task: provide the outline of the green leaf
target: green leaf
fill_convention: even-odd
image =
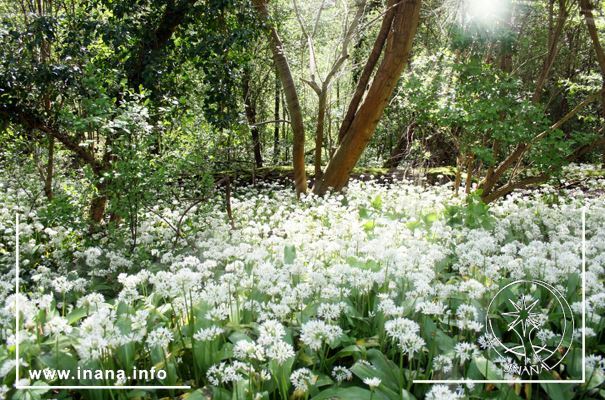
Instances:
[[[380,195],[378,195],[372,200],[371,205],[372,207],[377,210],[381,210],[382,208],[383,203],[382,198]]]
[[[382,394],[378,393],[372,398],[372,393],[370,390],[358,387],[337,387],[325,390],[321,392],[317,395],[311,398],[314,400],[330,400],[334,399],[351,400],[359,400],[382,399],[386,399]]]
[[[292,264],[294,261],[296,257],[296,249],[294,245],[286,245],[284,248],[284,263],[287,264]]]
[[[86,310],[82,308],[77,308],[73,310],[66,316],[66,318],[69,324],[73,324],[79,320],[85,317],[87,314]]]
[[[545,392],[547,393],[549,398],[555,400],[565,400],[574,398],[574,389],[577,385],[570,384],[570,385],[561,384],[557,382],[558,383],[540,383],[540,385]],[[544,371],[540,373],[539,378],[542,380],[551,380],[555,381],[556,379],[552,374]]]

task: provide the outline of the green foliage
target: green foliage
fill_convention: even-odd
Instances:
[[[445,219],[450,226],[464,226],[473,229],[481,228],[488,229],[493,226],[494,220],[489,211],[489,206],[484,203],[481,199],[481,191],[477,190],[466,197],[464,204],[460,205],[456,204],[446,206],[444,213]]]

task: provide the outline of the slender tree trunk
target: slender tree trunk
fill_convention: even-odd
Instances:
[[[278,71],[286,99],[287,106],[289,111],[291,124],[293,132],[293,163],[295,186],[297,195],[307,192],[307,183],[306,179],[304,145],[305,147],[305,133],[301,108],[296,89],[289,65],[285,53],[285,49],[281,40],[275,28],[270,25],[269,13],[267,7],[267,0],[253,0],[253,4],[260,17],[268,26],[270,45],[275,65]]]
[[[547,56],[544,60],[540,73],[538,77],[535,90],[532,99],[534,103],[540,102],[544,86],[552,68],[559,49],[559,41],[568,15],[567,12],[567,5],[565,0],[559,0],[559,9],[556,23],[554,28],[549,29],[549,35],[548,52]],[[551,0],[550,6],[553,7],[554,0]]]
[[[96,224],[101,223],[104,217],[107,203],[108,199],[106,192],[106,188],[105,184],[100,183],[96,185],[97,190],[97,194],[92,198],[90,206],[89,215],[90,221]]]
[[[52,135],[48,135],[48,158],[46,167],[44,187],[44,192],[48,200],[52,200],[53,196],[53,191],[52,184],[53,186],[54,163],[55,139]]]
[[[474,156],[471,152],[467,157],[466,162],[466,174],[465,189],[465,193],[468,194],[471,192],[472,184],[473,169],[474,161]]]
[[[319,95],[319,99],[317,121],[315,141],[314,164],[315,181],[321,178],[322,173],[321,162],[322,158],[321,153],[323,147],[324,137],[324,131],[325,119],[327,104],[327,90],[328,89],[324,88]]]
[[[394,17],[396,12],[395,5],[399,3],[398,8],[401,7],[400,0],[388,0],[387,5],[387,9],[382,21],[380,29],[370,54],[367,60],[363,70],[357,81],[356,89],[350,102],[346,113],[341,124],[338,138],[340,143],[344,137],[352,123],[370,81],[372,74],[381,55],[386,41],[391,29]]]
[[[364,101],[359,107],[347,129],[342,136],[342,141],[328,165],[321,180],[317,182],[314,188],[314,192],[320,195],[326,193],[329,189],[340,190],[346,185],[351,172],[374,133],[375,129],[402,72],[407,62],[418,23],[421,0],[399,0],[398,5],[388,10],[395,10],[394,15],[388,29],[388,34],[384,48],[384,55],[375,75]],[[380,37],[376,39],[378,43],[382,41]],[[372,63],[373,59],[367,60]]]
[[[274,107],[274,119],[279,122],[280,114],[280,87],[279,76],[277,70],[275,72],[275,84]],[[273,157],[273,163],[277,165],[279,160],[279,131],[280,123],[276,122],[274,126],[274,130]]]
[[[244,73],[242,85],[244,100],[245,115],[250,129],[252,139],[255,164],[256,168],[261,168],[263,164],[261,149],[260,134],[257,124],[256,116],[257,112],[255,103],[252,99],[252,95],[250,89],[250,76],[248,71]]]
[[[48,200],[52,200],[53,196],[53,191],[52,184],[53,186],[54,161],[55,139],[52,135],[47,134],[48,145],[47,149],[48,153],[48,157],[44,180],[44,192]],[[52,48],[49,40],[43,39],[40,48],[40,61],[45,64],[50,62]],[[43,15],[52,16],[53,10],[53,6],[52,1],[38,1],[38,9],[39,15]],[[47,113],[50,113],[52,105],[50,97],[47,95],[44,96],[44,107]]]
[[[289,128],[290,124],[283,122],[281,127],[282,135],[282,141],[284,145],[283,147],[284,151],[283,162],[287,164],[289,161],[289,151],[290,147],[288,143],[289,141]],[[286,103],[284,95],[282,91],[281,98],[282,120],[287,121],[289,117]]]
[[[589,32],[600,69],[603,81],[602,86],[601,98],[602,114],[603,118],[605,118],[605,53],[603,50],[598,34],[593,13],[593,8],[590,0],[580,0],[580,11],[584,18]],[[602,162],[605,167],[605,146],[603,146]]]
[[[406,153],[409,149],[412,142],[416,125],[414,122],[413,122],[408,125],[406,130],[400,136],[395,147],[394,147],[388,160],[384,164],[384,168],[393,169],[397,168],[403,159]]]
[[[463,163],[462,159],[462,155],[459,153],[456,159],[456,172],[454,184],[454,196],[458,196],[461,183],[461,172]]]

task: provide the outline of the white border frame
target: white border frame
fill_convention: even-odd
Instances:
[[[504,384],[531,383],[560,384],[582,384],[586,383],[586,367],[585,363],[586,351],[586,337],[585,333],[586,311],[586,259],[585,255],[586,249],[586,206],[581,209],[582,215],[582,269],[581,273],[582,289],[582,313],[581,317],[582,323],[582,380],[548,380],[538,379],[534,380],[528,379],[494,380],[451,379],[437,380],[413,380],[413,383],[422,384],[463,384],[468,383],[472,384],[481,383]]]
[[[19,385],[19,371],[20,363],[19,350],[20,340],[19,335],[20,331],[19,320],[20,313],[19,304],[19,277],[20,271],[19,264],[20,260],[19,223],[19,215],[17,212],[16,217],[16,228],[15,232],[16,236],[16,244],[15,248],[16,256],[15,266],[16,270],[15,283],[15,315],[16,313],[15,332],[16,346],[15,350],[16,372],[16,377],[15,388],[18,390],[50,390],[73,389],[104,390],[110,389],[121,390],[139,389],[144,390],[173,389],[191,389],[190,385],[174,386],[150,385],[125,385],[121,386],[101,385],[23,385]]]

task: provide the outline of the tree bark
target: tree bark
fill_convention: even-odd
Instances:
[[[346,185],[351,172],[374,133],[375,129],[402,72],[407,62],[418,23],[421,0],[399,0],[395,7],[389,8],[395,12],[392,21],[388,28],[388,34],[385,45],[383,58],[376,72],[375,76],[364,101],[355,114],[349,126],[345,131],[341,143],[328,164],[321,180],[317,182],[314,188],[314,192],[319,195],[326,193],[329,189],[340,190]],[[378,37],[377,43],[381,42],[383,38]],[[390,13],[386,12],[385,20]],[[369,63],[373,62],[370,56]]]
[[[280,116],[280,89],[279,76],[276,70],[275,73],[275,84],[274,107],[274,119],[279,122]],[[277,164],[279,160],[279,130],[280,123],[276,122],[274,126],[273,155],[273,163]]]
[[[261,168],[263,166],[263,162],[261,149],[260,134],[257,124],[256,116],[257,114],[256,105],[252,98],[252,95],[250,87],[250,76],[249,71],[245,71],[242,82],[242,87],[244,102],[245,114],[251,134],[255,164],[256,168]]]
[[[401,7],[401,0],[389,0],[387,3],[387,9],[382,21],[380,29],[372,49],[361,74],[358,79],[356,88],[340,128],[338,138],[340,143],[347,132],[353,120],[368,86],[371,77],[377,63],[381,55],[386,41],[392,27],[393,20],[396,10],[394,6]]]
[[[461,183],[461,178],[462,180],[461,173],[463,164],[463,160],[461,155],[460,152],[457,156],[456,161],[456,172],[454,184],[454,196],[458,197]]]
[[[531,100],[535,103],[540,102],[544,86],[552,68],[559,49],[559,40],[568,15],[566,0],[559,0],[559,7],[557,19],[555,26],[549,33],[548,53],[546,58],[544,60],[543,65],[539,74],[534,92]],[[555,0],[551,0],[551,8],[554,1]]]
[[[108,199],[106,191],[106,186],[102,183],[97,183],[96,185],[97,191],[90,203],[89,216],[90,221],[95,224],[100,224],[103,220]]]
[[[467,155],[466,160],[466,172],[465,189],[465,193],[468,194],[471,192],[472,184],[473,169],[474,163],[474,155],[475,154],[471,153]]]
[[[413,121],[412,123],[408,125],[406,130],[400,136],[396,145],[393,149],[389,158],[383,165],[384,168],[393,169],[397,168],[403,159],[406,153],[409,149],[413,140],[414,132],[416,125]]]
[[[321,162],[322,158],[321,153],[323,147],[324,137],[324,132],[325,118],[327,106],[327,88],[324,87],[319,95],[319,99],[317,121],[315,141],[314,163],[314,167],[315,181],[321,178],[322,172]]]
[[[55,138],[48,134],[48,158],[46,168],[44,184],[44,192],[48,200],[52,200],[53,196],[53,190],[52,183],[53,185],[54,162]]]
[[[306,178],[304,149],[305,141],[305,133],[301,108],[294,82],[285,52],[284,46],[275,28],[270,25],[269,14],[267,7],[267,0],[252,0],[253,4],[258,14],[263,22],[268,25],[268,30],[271,49],[275,65],[279,74],[286,100],[293,132],[293,163],[295,186],[297,195],[307,192],[307,183]]]

